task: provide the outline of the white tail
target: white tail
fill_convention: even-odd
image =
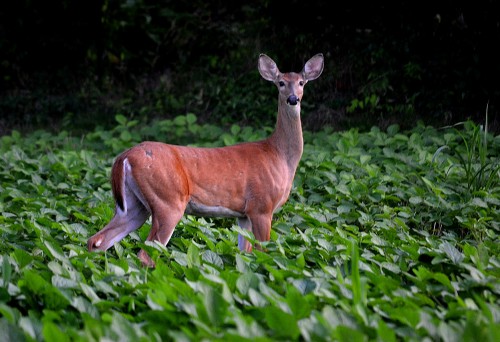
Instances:
[[[114,217],[104,228],[88,240],[88,250],[106,250],[143,224],[152,215],[152,227],[147,240],[167,244],[177,224],[185,213],[202,216],[235,217],[242,228],[252,232],[258,241],[269,241],[273,213],[287,201],[298,164],[303,152],[303,141],[300,117],[300,108],[304,85],[309,81],[318,78],[322,72],[324,62],[322,54],[318,54],[309,59],[300,73],[281,73],[273,60],[262,53],[257,64],[262,78],[274,82],[279,91],[276,130],[265,140],[217,148],[199,148],[171,145],[158,142],[144,142],[122,153],[113,164],[111,177],[112,189],[116,204]],[[154,267],[154,263],[145,251],[141,250],[138,255],[144,265]],[[252,251],[252,245],[240,235],[238,244],[241,251]]]

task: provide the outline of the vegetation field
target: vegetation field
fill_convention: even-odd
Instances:
[[[227,130],[214,126],[198,124],[193,114],[144,126],[117,115],[117,127],[111,130],[98,129],[80,138],[63,131],[55,135],[42,130],[25,136],[17,132],[0,138],[0,332],[2,341],[416,341],[497,341],[500,334],[500,196],[499,175],[500,137],[488,134],[486,129],[467,122],[454,127],[438,128],[420,125],[409,131],[400,131],[397,125],[386,129],[304,132],[305,149],[288,203],[274,215],[271,241],[265,244],[267,252],[240,253],[237,247],[238,228],[233,220],[183,217],[167,247],[145,243],[149,222],[105,253],[88,253],[85,242],[111,219],[114,210],[108,177],[114,156],[140,140],[150,139],[203,146],[217,146],[258,139],[270,133],[270,128],[257,129],[235,126]],[[135,255],[141,247],[147,249],[156,262],[156,269],[144,269]]]

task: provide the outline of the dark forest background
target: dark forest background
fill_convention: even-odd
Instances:
[[[181,114],[194,113],[200,121],[223,125],[234,123],[255,126],[274,125],[276,105],[276,90],[259,76],[256,65],[259,53],[266,53],[274,59],[282,71],[299,71],[308,58],[320,51],[326,56],[324,75],[307,87],[303,107],[303,122],[307,129],[314,130],[329,125],[338,130],[356,127],[367,129],[373,125],[384,127],[396,123],[407,129],[420,121],[433,125],[449,125],[468,119],[484,124],[487,115],[491,130],[499,132],[500,14],[497,2],[492,0],[464,1],[334,2],[325,0],[183,1],[161,0],[55,1],[18,0],[2,3],[0,11],[0,135],[15,129],[28,130],[37,129],[85,131],[99,126],[110,127],[115,124],[115,115],[120,114],[146,122],[159,118],[171,118]]]

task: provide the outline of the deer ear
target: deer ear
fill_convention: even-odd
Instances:
[[[280,73],[280,72],[276,64],[271,58],[264,54],[259,55],[258,67],[259,71],[262,77],[267,80],[270,81],[275,82],[278,77]]]
[[[319,53],[311,58],[307,61],[302,72],[302,73],[307,81],[313,80],[319,77],[321,74],[323,70],[324,64],[324,59],[323,54]]]

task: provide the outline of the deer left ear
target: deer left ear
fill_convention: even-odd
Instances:
[[[261,54],[259,58],[258,67],[258,69],[262,77],[267,80],[272,82],[276,81],[279,76],[280,72],[276,64],[271,58],[264,54]]]
[[[323,54],[319,53],[308,60],[305,65],[302,72],[304,79],[308,81],[313,80],[319,77],[321,74],[323,70],[324,64],[324,59]]]

